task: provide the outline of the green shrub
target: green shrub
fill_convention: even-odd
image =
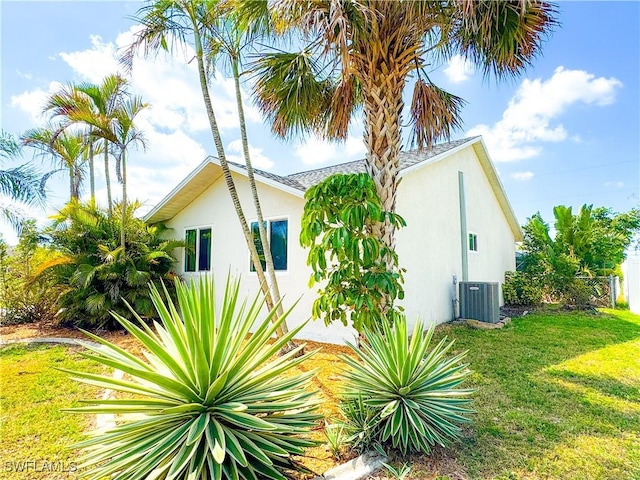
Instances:
[[[257,295],[252,302],[239,302],[239,281],[227,281],[223,303],[216,309],[213,281],[207,276],[186,286],[176,281],[178,309],[169,298],[165,303],[155,287],[151,285],[151,297],[163,324],[155,323],[155,331],[142,322],[138,326],[119,315],[113,314],[123,327],[140,342],[146,351],[144,360],[94,335],[89,335],[100,347],[83,344],[90,352],[84,356],[126,373],[128,378],[120,381],[108,375],[69,372],[79,381],[120,392],[134,394],[135,398],[86,401],[90,405],[70,410],[92,414],[133,414],[108,431],[92,437],[74,447],[85,449],[84,461],[93,477],[128,480],[153,478],[208,479],[286,479],[283,470],[298,468],[291,455],[301,455],[305,448],[316,443],[304,438],[320,417],[314,413],[316,405],[310,401],[312,394],[305,389],[314,372],[283,375],[307,359],[313,352],[299,356],[304,344],[281,356],[275,356],[303,326],[270,342],[271,337],[285,320],[286,314],[273,321],[275,310],[257,323],[263,303]],[[255,325],[255,332],[247,339],[248,331]]]
[[[183,242],[164,239],[165,228],[162,224],[149,226],[134,215],[140,204],[136,202],[128,204],[126,223],[126,244],[124,249],[120,246],[121,215],[113,215],[93,202],[85,203],[71,200],[54,218],[54,222],[47,232],[54,246],[62,255],[40,266],[41,273],[52,276],[63,291],[58,300],[59,311],[58,320],[62,324],[86,328],[114,328],[118,326],[109,313],[113,311],[126,318],[133,319],[132,314],[125,302],[129,303],[139,315],[146,320],[157,317],[149,295],[148,283],[172,279],[171,267],[175,260],[172,254],[175,248],[182,246]],[[116,205],[113,211],[120,211]]]
[[[520,306],[537,306],[541,304],[544,290],[543,283],[539,277],[535,275],[522,272],[505,272],[505,281],[502,287],[502,291],[505,305]]]
[[[404,269],[398,268],[398,256],[374,231],[373,226],[386,219],[397,229],[407,224],[399,215],[384,211],[373,181],[368,174],[334,174],[306,191],[300,239],[302,246],[309,249],[307,262],[313,271],[310,281],[310,286],[318,282],[324,282],[313,305],[312,312],[314,318],[322,318],[327,326],[334,321],[340,321],[346,326],[350,323],[360,333],[364,327],[372,328],[377,324],[401,315],[402,308],[393,304],[396,300],[405,298],[402,286]]]
[[[49,322],[54,321],[57,310],[57,298],[61,291],[50,276],[44,275],[36,280],[33,274],[43,263],[59,256],[58,252],[49,247],[40,244],[41,239],[34,220],[26,220],[23,225],[18,244],[11,252],[4,241],[0,236],[0,324],[4,325],[37,322]]]
[[[562,305],[569,308],[573,308],[581,310],[594,309],[592,298],[593,299],[594,288],[581,279],[574,279],[573,281],[567,284],[562,292],[560,297]]]
[[[425,334],[420,321],[416,322],[413,334],[409,339],[405,318],[400,318],[391,327],[386,323],[377,331],[364,330],[368,343],[358,347],[350,345],[357,358],[342,356],[350,368],[344,373],[345,387],[345,399],[354,408],[362,407],[366,412],[360,412],[372,441],[398,449],[404,454],[411,451],[428,453],[435,444],[444,445],[458,436],[461,430],[459,425],[469,421],[465,415],[473,411],[465,407],[471,402],[472,390],[458,388],[470,372],[463,362],[466,351],[449,358],[444,357],[454,344],[443,339],[433,348],[428,348],[434,331],[433,325]]]

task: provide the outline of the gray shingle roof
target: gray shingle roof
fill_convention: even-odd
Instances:
[[[290,174],[286,178],[294,180],[303,186],[304,190],[320,182],[331,175],[341,173],[361,173],[366,172],[365,163],[365,159],[343,163],[330,166],[318,169]],[[416,150],[407,152],[401,152],[399,162],[401,171],[416,164],[427,160],[470,141],[478,137],[470,137],[436,145],[430,149],[425,149],[421,151]]]
[[[365,159],[333,165],[327,167],[295,173],[285,176],[283,176],[257,169],[254,169],[256,174],[296,189],[303,191],[312,186],[319,183],[331,175],[335,174],[356,173],[361,173],[366,172],[365,163]],[[430,149],[425,149],[421,151],[416,150],[407,152],[401,152],[399,160],[401,171],[412,166],[458,147],[478,137],[469,137],[436,145]],[[245,165],[232,162],[228,162],[239,168],[246,169]]]

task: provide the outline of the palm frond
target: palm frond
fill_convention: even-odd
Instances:
[[[460,2],[461,8],[460,19],[457,30],[453,34],[453,42],[463,55],[484,69],[485,74],[493,73],[497,76],[516,75],[525,69],[539,53],[542,43],[559,24],[556,19],[558,11],[556,4],[544,1],[507,0],[503,1],[481,0],[465,0]]]
[[[418,78],[415,84],[413,94],[411,106],[411,122],[412,126],[411,139],[411,144],[421,149],[425,147],[430,148],[440,139],[449,139],[453,130],[462,127],[462,109],[466,102],[461,98],[447,92],[429,81]]]

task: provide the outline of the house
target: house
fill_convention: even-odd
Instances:
[[[421,317],[426,323],[450,321],[455,315],[455,280],[503,282],[505,270],[515,270],[515,242],[522,240],[522,233],[481,137],[472,137],[440,144],[427,151],[401,153],[397,212],[405,218],[407,226],[397,232],[397,250],[401,266],[406,267],[404,308],[409,320]],[[217,159],[209,157],[192,172],[144,217],[149,222],[164,222],[175,235],[194,247],[193,251],[181,251],[175,271],[187,279],[211,271],[216,279],[224,279],[229,272],[242,275],[242,289],[255,294],[259,286],[251,265],[248,250]],[[311,271],[306,262],[307,251],[301,248],[298,239],[306,189],[335,173],[365,172],[364,159],[284,176],[256,170],[255,176],[272,249],[277,277],[287,306],[301,298],[289,320],[290,327],[309,318],[317,289],[307,287]],[[327,329],[320,319],[309,323],[300,333],[301,338],[338,343],[354,336],[352,329],[336,324]],[[247,219],[258,229],[244,165],[229,164]]]

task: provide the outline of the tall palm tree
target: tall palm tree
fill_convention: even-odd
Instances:
[[[44,182],[48,176],[42,177],[32,168],[26,165],[5,169],[0,169],[0,195],[4,195],[14,202],[20,202],[28,205],[43,204],[45,197]],[[0,133],[0,164],[5,161],[18,159],[21,152],[21,144],[10,134],[2,129]],[[15,204],[0,204],[0,214],[15,230],[19,232],[24,219]]]
[[[78,111],[82,111],[85,117],[90,111],[98,124],[106,126],[114,116],[114,112],[126,94],[127,82],[123,77],[114,74],[104,78],[100,85],[87,82],[77,84],[68,84],[49,98],[45,107],[45,112],[49,112],[54,117],[60,117],[63,123],[68,125],[78,123],[70,118]],[[103,145],[99,149],[103,152],[108,211],[111,215],[113,206],[109,157],[109,140],[102,138]],[[89,140],[98,138],[90,129],[89,134]],[[94,154],[99,153],[98,149],[94,146]],[[94,157],[90,155],[91,161]]]
[[[121,248],[125,248],[126,240],[125,236],[127,215],[127,166],[126,159],[129,147],[141,144],[143,148],[146,148],[144,137],[141,131],[135,127],[135,119],[140,112],[149,106],[138,96],[131,96],[127,95],[118,102],[116,106],[111,112],[110,118],[96,115],[92,109],[82,108],[84,104],[80,104],[78,108],[70,113],[69,118],[74,121],[83,123],[89,126],[94,137],[101,138],[114,147],[116,162],[116,175],[122,186],[121,214],[122,218],[121,235]]]
[[[486,74],[492,73],[500,77],[516,75],[524,69],[539,52],[542,41],[555,24],[556,6],[543,1],[527,0],[457,0],[435,1],[416,0],[394,1],[368,0],[279,0],[272,12],[282,25],[295,27],[307,45],[301,52],[291,53],[279,51],[266,54],[257,62],[256,89],[259,107],[270,120],[275,133],[285,138],[310,129],[330,139],[346,139],[351,118],[360,107],[363,111],[367,170],[375,182],[384,210],[395,213],[404,105],[403,94],[410,77],[415,78],[409,120],[412,142],[420,148],[431,146],[437,139],[449,137],[451,131],[461,124],[462,99],[443,90],[432,82],[424,67],[458,54],[480,66]],[[376,232],[390,247],[394,248],[394,227],[388,220],[375,226]]]
[[[242,146],[250,189],[256,213],[258,230],[266,272],[273,301],[278,307],[278,316],[282,316],[284,312],[268,236],[256,183],[255,174],[250,155],[241,84],[242,65],[244,50],[249,47],[255,42],[269,35],[272,30],[267,8],[262,9],[262,21],[249,24],[242,22],[242,17],[237,14],[238,5],[227,3],[222,5],[221,10],[212,15],[209,22],[209,30],[212,35],[208,38],[211,43],[209,51],[216,52],[228,65],[231,76],[233,78]],[[252,8],[266,7],[266,3],[255,2]]]
[[[208,74],[214,63],[220,43],[215,31],[216,18],[222,13],[218,10],[219,2],[203,2],[196,0],[178,0],[170,2],[159,0],[149,2],[138,11],[137,20],[142,26],[133,43],[122,58],[125,64],[131,68],[134,54],[141,49],[147,55],[156,53],[161,49],[168,50],[180,44],[190,44],[194,49],[201,90],[217,155],[223,171],[223,175],[245,238],[267,306],[271,310],[277,304],[267,281],[253,237],[252,233],[243,211],[227,160],[209,91]],[[284,322],[277,333],[281,335],[288,331]]]
[[[86,164],[88,157],[88,146],[85,136],[82,132],[70,133],[65,131],[58,133],[57,127],[52,128],[42,127],[26,131],[21,138],[23,145],[34,148],[42,157],[48,157],[53,161],[56,168],[67,171],[69,176],[69,191],[70,199],[79,199],[83,180],[85,176]]]

